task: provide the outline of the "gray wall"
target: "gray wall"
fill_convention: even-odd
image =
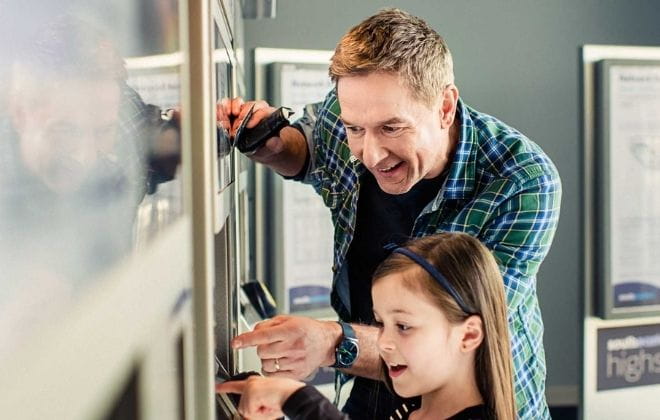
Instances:
[[[254,47],[333,49],[341,35],[352,26],[382,7],[389,6],[400,7],[427,20],[446,40],[454,56],[456,80],[463,99],[481,111],[492,114],[520,130],[540,145],[553,159],[562,177],[564,189],[562,214],[554,245],[538,276],[538,290],[546,328],[545,340],[548,368],[548,386],[576,386],[580,379],[581,271],[582,258],[581,235],[581,124],[579,47],[586,44],[660,45],[660,2],[656,0],[557,0],[553,1],[527,0],[359,1],[279,0],[276,19],[246,21],[245,34],[248,56]]]

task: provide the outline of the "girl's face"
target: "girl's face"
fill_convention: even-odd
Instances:
[[[460,352],[462,332],[459,325],[451,325],[443,312],[419,291],[414,291],[404,286],[402,277],[405,273],[394,273],[380,279],[372,288],[375,320],[380,329],[378,339],[379,352],[386,365],[396,393],[403,397],[423,395],[439,389],[454,379],[462,376],[465,365],[464,354]]]

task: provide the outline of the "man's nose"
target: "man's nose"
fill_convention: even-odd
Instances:
[[[385,159],[388,155],[387,149],[383,147],[379,138],[375,134],[366,133],[363,140],[362,155],[362,162],[369,168],[374,168]]]

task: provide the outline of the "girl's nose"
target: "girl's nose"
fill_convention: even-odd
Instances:
[[[378,347],[381,352],[386,353],[394,351],[395,347],[393,341],[388,338],[386,334],[381,331],[381,332],[378,337],[377,342]]]

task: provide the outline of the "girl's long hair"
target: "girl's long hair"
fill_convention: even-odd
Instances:
[[[442,233],[410,241],[404,246],[424,258],[438,269],[457,291],[467,305],[477,312],[482,320],[485,338],[477,350],[475,360],[475,373],[479,390],[489,411],[496,419],[503,420],[515,419],[516,414],[513,387],[513,377],[512,358],[507,319],[507,308],[503,280],[496,262],[490,251],[476,239],[465,233]],[[373,277],[373,284],[383,277],[396,273],[407,272],[402,281],[410,290],[423,292],[443,311],[450,323],[459,323],[471,316],[463,311],[449,294],[419,265],[407,256],[393,252],[376,270]]]

